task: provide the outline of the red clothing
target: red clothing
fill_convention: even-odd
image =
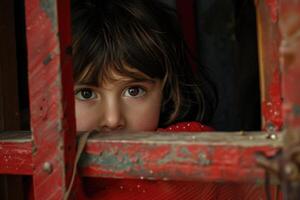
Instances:
[[[214,129],[210,127],[203,125],[197,122],[180,122],[182,123],[177,123],[166,128],[160,128],[156,131],[163,132],[171,132],[169,131],[176,132],[202,132],[213,131]]]
[[[97,199],[106,200],[251,200],[266,199],[263,185],[258,186],[254,184],[238,183],[219,183],[188,181],[158,181],[118,179],[85,178],[83,178],[82,183],[83,191],[85,198],[79,198],[93,200]],[[166,132],[170,131],[174,132],[185,131],[189,132],[198,131],[196,132],[212,131],[213,129],[196,122],[181,122],[163,129],[161,128],[157,130],[160,132]]]
[[[239,183],[222,183],[182,181],[156,181],[120,179],[109,179],[87,178],[83,178],[84,188],[84,192],[87,197],[83,199],[96,200],[97,199],[106,200],[261,200],[266,200],[264,187],[253,184]],[[276,196],[274,187],[272,191],[272,197]],[[277,199],[279,200],[283,198],[282,197]]]

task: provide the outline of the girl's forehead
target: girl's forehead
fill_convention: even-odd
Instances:
[[[90,64],[83,68],[79,73],[77,77],[75,75],[76,84],[96,85],[95,86],[104,84],[107,82],[113,82],[121,79],[124,80],[128,79],[129,80],[153,80],[155,79],[151,77],[145,73],[135,68],[125,64],[117,65],[103,65],[99,67],[98,65]]]
[[[96,68],[91,66],[87,67],[82,71],[80,76],[79,77],[76,82],[76,84],[100,86],[102,86],[108,83],[120,82],[147,81],[155,81],[155,78],[152,78],[146,74],[139,70],[133,67],[127,65],[123,65],[123,66],[124,67],[120,68],[113,66],[107,66],[101,67],[101,70],[95,70]]]
[[[126,68],[126,73],[119,72],[115,70],[110,70],[108,73],[104,74],[103,74],[101,78],[99,78],[99,85],[104,85],[108,83],[112,83],[117,82],[121,83],[124,82],[143,81],[154,81],[154,79],[148,76],[144,73],[134,68],[128,68],[127,70]]]

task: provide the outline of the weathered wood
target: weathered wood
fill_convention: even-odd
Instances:
[[[145,133],[107,134],[97,134],[92,136],[88,141],[85,151],[80,160],[80,171],[83,176],[126,178],[157,179],[170,180],[193,180],[216,181],[234,181],[263,182],[264,178],[264,171],[256,166],[255,155],[258,152],[263,152],[272,157],[282,145],[281,136],[275,140],[270,139],[268,133],[256,132],[258,133],[243,132],[231,133],[227,132],[225,133],[195,133],[157,134]]]
[[[0,174],[14,174],[31,175],[33,171],[32,156],[32,137],[30,133],[21,132],[17,133],[7,132],[9,133],[0,133]]]
[[[282,127],[282,104],[281,81],[281,74],[279,62],[279,50],[280,36],[278,24],[278,0],[256,0],[257,14],[257,22],[259,53],[260,80],[261,100],[262,124],[262,129],[264,130],[279,131]]]
[[[88,142],[80,163],[82,176],[129,178],[162,179],[177,180],[227,181],[244,181],[251,182],[255,181],[262,182],[264,178],[262,169],[258,168],[255,164],[255,155],[257,151],[263,152],[270,156],[274,155],[282,145],[281,135],[277,140],[271,140],[267,132],[227,132],[225,133],[178,133],[174,134],[170,133],[166,134],[148,133],[132,133],[108,135],[98,134],[91,137]],[[32,142],[30,134],[18,133],[2,133],[0,139],[0,149],[5,150],[0,156],[0,173],[19,174],[33,174],[33,167],[31,161]]]
[[[63,199],[64,195],[69,183],[72,172],[75,155],[76,134],[75,130],[74,107],[74,103],[71,61],[69,47],[71,44],[71,33],[70,10],[69,1],[51,0],[27,0],[25,4],[26,12],[26,29],[28,52],[28,70],[31,125],[34,141],[33,161],[34,169],[33,173],[34,191],[35,198],[44,200],[53,199]]]
[[[282,183],[283,192],[286,200],[296,200],[300,199],[300,125],[300,94],[299,90],[300,82],[300,0],[282,0],[280,3],[280,31],[282,35],[282,39],[280,47],[282,72],[283,76],[283,88],[284,102],[283,106],[284,116],[284,120],[286,128],[284,138],[284,147],[283,156],[279,163],[281,171],[280,172],[280,176]]]

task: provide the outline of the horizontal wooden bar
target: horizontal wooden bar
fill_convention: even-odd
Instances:
[[[16,133],[8,132],[6,133],[1,131],[0,136],[0,174],[9,174],[30,175],[33,173],[32,152],[32,138],[31,133],[27,132],[20,132]]]
[[[258,152],[263,152],[269,156],[274,156],[282,144],[281,134],[275,135],[272,140],[266,132],[217,132],[215,133],[160,133],[116,134],[100,134],[92,135],[88,141],[84,152],[79,163],[81,176],[96,177],[131,178],[145,179],[176,180],[196,180],[215,181],[258,182],[263,181],[264,175],[264,171],[260,168],[256,166],[255,155]]]
[[[79,162],[80,172],[81,176],[96,177],[127,178],[170,180],[197,180],[212,181],[259,182],[263,181],[264,175],[264,171],[255,165],[255,153],[262,152],[269,156],[275,155],[278,149],[282,147],[282,134],[278,134],[275,140],[269,139],[269,135],[264,132],[230,132],[200,133],[162,133],[93,134],[89,139],[84,152]],[[29,175],[33,173],[32,154],[33,149],[32,142],[32,137],[30,133],[0,133],[0,174],[18,174]]]

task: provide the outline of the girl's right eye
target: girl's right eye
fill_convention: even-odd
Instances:
[[[97,96],[93,90],[89,88],[83,88],[76,90],[75,95],[76,98],[80,100],[91,100],[97,98]]]

